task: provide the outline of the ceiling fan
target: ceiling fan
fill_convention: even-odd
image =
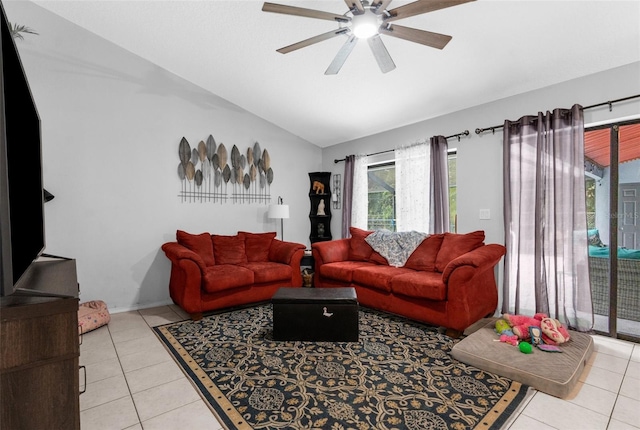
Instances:
[[[337,74],[343,65],[359,39],[366,39],[382,72],[386,73],[396,68],[380,36],[382,34],[406,40],[439,49],[443,49],[452,38],[451,36],[402,26],[390,23],[393,21],[473,1],[476,0],[419,0],[387,11],[391,0],[374,0],[370,3],[366,0],[344,0],[349,10],[342,15],[311,9],[265,2],[262,11],[333,21],[338,23],[337,29],[310,38],[279,49],[276,51],[285,54],[340,35],[345,35],[347,39],[325,72],[326,75]]]

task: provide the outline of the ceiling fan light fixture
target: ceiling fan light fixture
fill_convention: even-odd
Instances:
[[[353,34],[360,39],[367,39],[377,34],[381,21],[380,17],[372,12],[369,8],[366,8],[364,13],[360,15],[354,15],[351,21]]]

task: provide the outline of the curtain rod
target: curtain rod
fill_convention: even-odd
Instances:
[[[590,106],[583,107],[583,111],[594,108],[607,105],[609,106],[609,110],[611,113],[613,103],[616,103],[633,99],[640,98],[640,94],[632,96],[630,96],[605,102],[598,103]],[[505,125],[497,125],[492,127],[480,128],[476,128],[475,133],[479,135],[484,132],[491,130],[493,134],[498,129],[502,129]]]
[[[449,139],[455,137],[457,137],[459,142],[462,135],[463,136],[467,136],[470,134],[469,130],[463,130],[465,131],[459,133],[444,137],[446,138],[444,139]],[[372,156],[386,153],[393,152],[396,150],[394,149],[389,149],[391,150],[387,150],[369,154],[366,154],[366,156]],[[334,159],[334,163],[338,164],[336,163],[342,162],[346,160],[346,158],[342,158],[344,159]]]

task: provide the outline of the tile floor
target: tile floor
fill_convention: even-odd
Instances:
[[[80,364],[86,366],[86,392],[80,395],[81,430],[142,430],[160,429],[166,430],[191,428],[217,430],[222,427],[149,327],[185,319],[186,315],[175,305],[136,311],[112,314],[110,324],[82,336]],[[640,345],[595,335],[595,350],[586,367],[574,392],[565,401],[536,391],[517,413],[508,430],[578,430],[602,429],[617,430],[640,429]]]

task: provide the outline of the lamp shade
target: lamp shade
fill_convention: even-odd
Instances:
[[[268,214],[268,218],[283,219],[288,219],[289,217],[289,205],[279,204],[275,205],[270,205],[269,207]]]

